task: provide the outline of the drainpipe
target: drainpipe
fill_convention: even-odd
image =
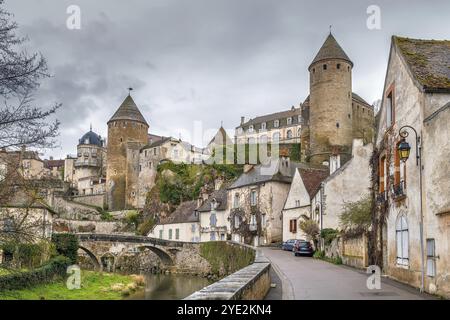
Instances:
[[[324,242],[322,237],[323,223],[323,203],[324,187],[324,183],[322,182],[320,186],[320,245],[323,252],[324,250]]]

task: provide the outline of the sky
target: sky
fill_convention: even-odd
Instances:
[[[44,81],[35,95],[37,103],[43,107],[59,102],[63,105],[57,114],[61,127],[58,147],[44,152],[44,157],[65,158],[67,154],[76,154],[78,139],[92,127],[97,134],[107,137],[107,122],[128,94],[127,88],[133,87],[132,96],[150,125],[150,134],[179,137],[199,146],[205,145],[222,123],[225,129],[232,135],[242,116],[249,118],[297,107],[309,95],[309,80],[308,67],[327,36],[331,25],[332,33],[353,62],[353,91],[370,103],[379,99],[382,94],[391,38],[394,34],[413,38],[436,39],[450,39],[450,1],[372,0],[311,1],[301,0],[91,0],[5,0],[5,6],[18,23],[20,34],[28,36],[27,51],[39,51],[46,57],[52,77]],[[69,29],[67,7],[77,5],[80,9],[80,29]],[[374,17],[373,11],[367,12],[370,5],[376,5],[380,10],[379,28],[368,28],[367,21]],[[194,129],[200,126],[202,134],[193,134]]]

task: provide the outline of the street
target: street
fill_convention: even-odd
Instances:
[[[422,295],[415,289],[382,277],[381,290],[369,290],[366,285],[368,275],[362,271],[345,266],[337,265],[309,257],[296,257],[290,252],[275,248],[261,248],[263,254],[272,262],[272,266],[280,278],[282,283],[282,295],[283,299],[307,300],[313,300],[317,299],[324,300],[334,299],[343,300],[368,300],[375,299],[382,300],[386,299],[393,300],[413,300],[432,299],[433,297],[429,295]]]

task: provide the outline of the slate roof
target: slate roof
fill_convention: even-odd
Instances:
[[[83,135],[79,140],[79,145],[98,145],[96,146],[102,147],[103,145],[102,137],[91,130],[90,131]]]
[[[332,34],[330,33],[323,44],[319,51],[313,60],[309,68],[314,64],[321,61],[331,59],[338,59],[345,60],[353,66],[353,63],[338,43]]]
[[[321,169],[309,167],[305,167],[298,169],[303,182],[306,189],[310,197],[310,198],[314,197],[320,188],[321,182],[325,180],[329,175],[329,169]]]
[[[159,224],[168,224],[183,223],[198,222],[199,218],[195,211],[197,206],[197,201],[188,201],[186,202],[182,202],[177,208],[174,212],[164,219],[163,218]]]
[[[215,200],[218,205],[216,208],[217,211],[222,211],[226,209],[227,203],[227,189],[225,188],[221,188],[221,189],[214,191],[204,203],[196,210],[199,212],[207,212],[211,211],[211,204],[213,200],[214,198]]]
[[[128,95],[109,121],[108,122],[108,123],[112,121],[119,120],[127,120],[140,122],[148,126],[148,124],[130,95]]]
[[[57,168],[64,167],[65,163],[65,161],[61,159],[62,160],[44,160],[44,165],[46,168],[50,168],[57,167]]]
[[[275,120],[281,120],[289,117],[293,117],[293,124],[295,124],[296,120],[296,116],[300,115],[301,113],[301,109],[299,108],[291,108],[291,109],[284,111],[274,113],[261,116],[251,119],[237,127],[237,128],[244,127],[248,127],[249,125],[253,125],[260,124],[264,122],[269,122]],[[282,125],[284,124],[280,123],[280,127],[284,126]]]
[[[289,166],[285,166],[282,159],[278,159],[271,163],[270,168],[268,166],[264,167],[261,165],[254,166],[251,170],[246,173],[241,174],[241,175],[228,189],[233,189],[251,185],[255,185],[267,182],[272,182],[291,183],[296,169],[307,165],[300,163],[290,162]]]
[[[393,36],[392,40],[399,50],[413,76],[423,88],[425,92],[450,92],[450,40],[429,40],[415,39]]]

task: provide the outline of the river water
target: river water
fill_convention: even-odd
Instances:
[[[131,295],[128,299],[133,300],[179,300],[184,298],[210,284],[212,282],[205,278],[187,275],[177,274],[145,274],[145,288]]]

